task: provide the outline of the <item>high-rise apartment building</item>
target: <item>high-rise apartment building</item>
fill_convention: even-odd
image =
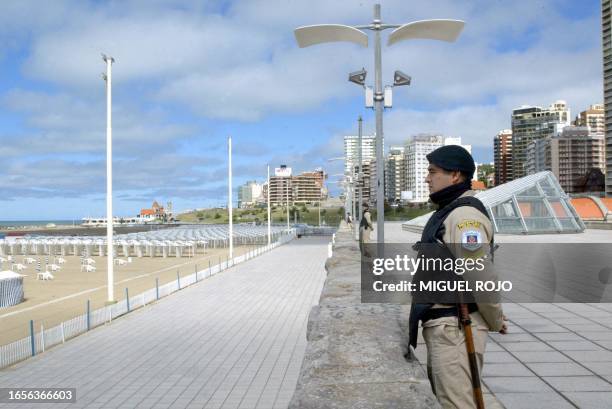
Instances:
[[[523,106],[514,110],[512,114],[512,178],[517,179],[528,174],[526,166],[528,145],[535,140],[542,139],[557,133],[565,126],[569,125],[570,121],[570,112],[565,101],[555,101],[548,109],[535,106]]]
[[[404,153],[405,157],[406,177],[406,189],[408,192],[410,202],[427,202],[429,199],[429,186],[424,182],[427,176],[429,163],[426,157],[427,154],[440,147],[446,145],[459,145],[463,147],[471,153],[471,145],[461,145],[461,138],[455,138],[445,137],[441,135],[427,134],[421,134],[415,136],[405,144],[405,149]]]
[[[587,126],[591,128],[591,133],[600,134],[605,134],[605,125],[604,104],[593,104],[586,110],[581,112],[579,116],[577,117],[576,126]]]
[[[512,131],[507,129],[499,131],[497,135],[494,138],[494,159],[495,181],[496,186],[507,182],[513,179],[512,174]]]
[[[260,201],[263,196],[263,186],[255,181],[248,181],[239,187],[238,192],[238,207],[243,208],[252,206],[256,204],[256,202]]]
[[[533,173],[548,170],[553,172],[566,193],[581,193],[580,182],[592,168],[602,170],[605,165],[605,142],[604,135],[600,133],[593,133],[590,127],[567,126],[560,132],[553,136],[533,141],[528,147],[528,154],[527,167]]]
[[[270,202],[274,205],[285,205],[288,201],[291,205],[295,203],[314,203],[319,201],[327,196],[327,190],[325,189],[324,182],[328,175],[321,169],[302,173],[298,175],[293,175],[288,177],[276,176],[271,176],[269,189],[266,188],[265,193],[270,195]]]
[[[605,117],[606,162],[605,181],[605,191],[608,196],[612,196],[612,6],[609,0],[602,0],[602,34],[603,56],[604,103]]]
[[[369,178],[365,180],[365,174],[364,177],[364,183],[367,183],[369,186],[369,197],[368,202],[371,207],[376,206],[377,200],[377,193],[376,195],[377,189],[377,163],[376,159],[373,159],[368,162],[368,166]],[[384,189],[384,185],[380,188]]]
[[[345,173],[350,174],[355,165],[358,165],[359,153],[358,146],[359,148],[358,136],[348,135],[344,137],[344,153]],[[362,135],[362,162],[370,160],[376,159],[376,135]]]
[[[406,190],[406,164],[404,154],[405,147],[390,147],[389,152],[385,161],[386,166],[385,177],[385,197],[388,203],[392,203],[399,202],[401,198],[401,192]]]
[[[298,175],[292,177],[293,200],[297,203],[312,203],[320,201],[327,194],[324,186],[324,182],[327,177],[326,173],[320,168],[313,171],[304,172]]]

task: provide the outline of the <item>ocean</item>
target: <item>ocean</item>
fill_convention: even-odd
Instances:
[[[57,226],[72,226],[73,224],[78,225],[82,224],[82,220],[78,220],[23,220],[13,221],[15,220],[8,221],[4,221],[0,220],[0,228],[15,227],[46,226],[48,224],[54,224]]]

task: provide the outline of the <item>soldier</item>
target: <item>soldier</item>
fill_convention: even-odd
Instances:
[[[362,205],[363,207],[363,214],[360,222],[359,231],[359,242],[361,254],[369,256],[366,249],[367,244],[370,242],[370,235],[373,230],[373,227],[371,218],[371,214],[369,210],[369,206],[366,202]]]
[[[463,257],[462,251],[469,253],[485,245],[493,244],[493,229],[485,208],[476,198],[472,198],[471,181],[475,168],[473,158],[464,148],[454,145],[440,147],[426,156],[429,164],[426,180],[429,186],[431,201],[438,206],[438,210],[434,213],[423,230],[421,243],[442,243],[457,258]],[[422,321],[423,335],[426,343],[428,376],[434,393],[443,408],[477,408],[473,386],[480,385],[480,378],[473,383],[467,354],[465,332],[461,328],[458,316],[459,309],[457,304],[426,304],[413,302],[410,314],[410,343],[415,349],[418,330],[418,322]],[[501,306],[497,304],[472,303],[468,305],[479,377],[482,370],[485,347],[488,331],[495,331],[505,334],[507,329]]]

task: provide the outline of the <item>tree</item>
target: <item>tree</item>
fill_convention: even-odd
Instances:
[[[221,216],[217,211],[214,216],[214,219],[220,219],[221,217]]]

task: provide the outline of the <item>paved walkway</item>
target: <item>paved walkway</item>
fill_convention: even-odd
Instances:
[[[40,404],[35,407],[136,408],[285,408],[292,397],[304,354],[307,319],[311,306],[317,304],[325,278],[324,262],[327,256],[327,238],[302,238],[224,272],[71,341],[14,367],[0,371],[0,386],[5,387],[74,387],[77,391],[77,404]],[[24,404],[15,404],[14,408],[23,408]]]
[[[612,303],[581,304],[577,303],[504,303],[504,311],[509,320],[509,333],[505,335],[490,333],[482,376],[486,387],[506,409],[562,409],[569,408],[592,409],[612,408]],[[609,231],[588,230],[580,234],[546,235],[497,235],[497,243],[529,242],[552,243],[574,242],[587,243],[610,243],[612,236]],[[401,230],[401,223],[386,222],[386,242],[411,243],[418,241],[420,235]],[[422,363],[426,360],[425,348],[418,347],[417,354]]]

